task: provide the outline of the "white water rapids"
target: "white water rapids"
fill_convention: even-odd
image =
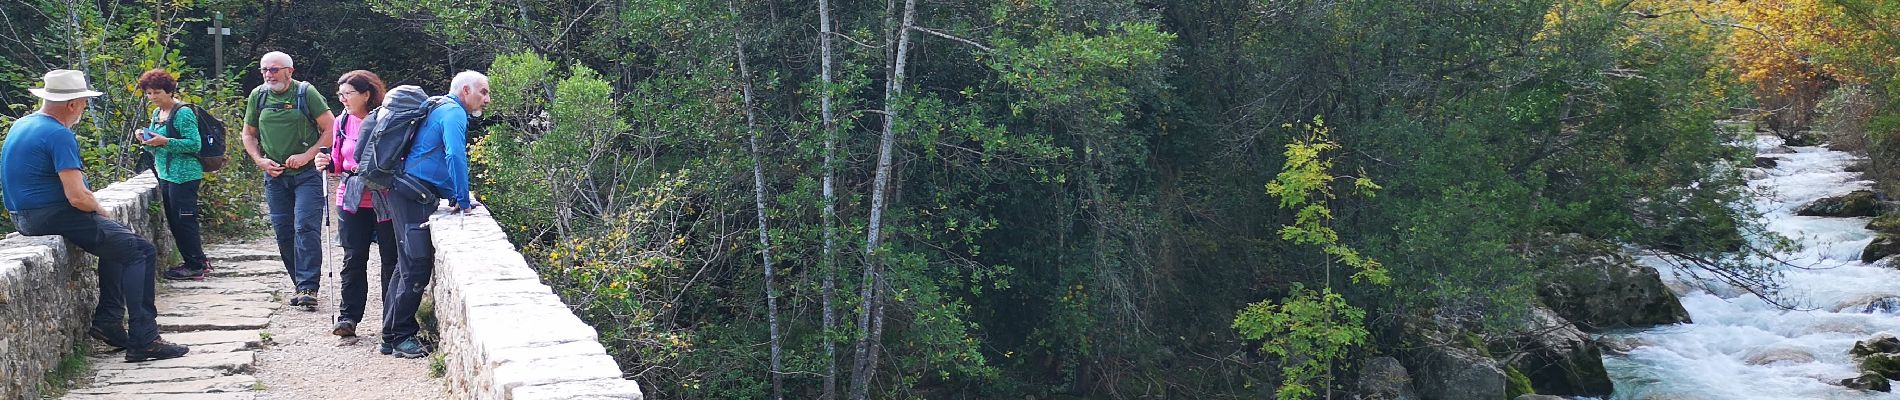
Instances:
[[[1871,187],[1871,182],[1843,170],[1858,157],[1822,147],[1794,147],[1795,153],[1771,154],[1783,141],[1773,136],[1761,136],[1756,142],[1762,156],[1778,158],[1778,166],[1751,172],[1750,185],[1760,192],[1752,204],[1763,212],[1767,228],[1798,242],[1804,248],[1781,258],[1809,269],[1783,267],[1783,297],[1795,307],[1814,311],[1784,311],[1746,293],[1708,292],[1676,281],[1669,262],[1647,257],[1642,262],[1657,268],[1680,297],[1694,323],[1659,327],[1637,332],[1610,335],[1604,340],[1634,346],[1625,354],[1611,354],[1606,346],[1605,364],[1616,386],[1615,399],[1900,399],[1900,393],[1865,392],[1839,386],[1839,381],[1861,374],[1847,351],[1857,342],[1881,332],[1900,333],[1900,315],[1861,312],[1869,302],[1887,296],[1900,296],[1900,270],[1860,263],[1859,254],[1874,237],[1865,227],[1870,218],[1831,218],[1795,216],[1793,211],[1815,200]]]

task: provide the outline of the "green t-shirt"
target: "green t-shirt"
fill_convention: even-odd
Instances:
[[[260,147],[266,158],[281,164],[290,156],[306,151],[321,140],[321,132],[313,121],[313,117],[329,112],[326,100],[318,90],[304,82],[292,80],[293,86],[282,93],[274,93],[261,86],[247,97],[245,124],[256,127]],[[296,107],[299,88],[305,90],[305,110],[300,110]],[[284,170],[286,174],[295,174],[310,169],[311,164],[301,168]],[[262,107],[258,107],[258,96],[263,96]]]

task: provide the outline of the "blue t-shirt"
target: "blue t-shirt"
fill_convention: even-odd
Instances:
[[[4,141],[0,146],[0,186],[6,209],[13,211],[27,210],[68,204],[58,174],[62,170],[82,168],[81,154],[74,132],[49,115],[37,112],[14,121]]]

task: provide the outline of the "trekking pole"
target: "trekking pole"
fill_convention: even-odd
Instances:
[[[320,258],[320,269],[324,270],[326,274],[333,278],[337,276],[336,272],[330,262],[329,251],[330,246],[322,244],[329,233],[333,217],[331,213],[332,204],[330,200],[331,190],[329,183],[327,168],[319,168],[317,172],[320,177],[320,190],[323,195],[323,202],[321,206],[323,210],[323,228],[319,234]],[[320,147],[318,150],[321,155],[328,156],[332,153],[330,147]],[[334,306],[341,306],[335,302],[340,300],[340,295],[334,295],[330,303]],[[337,283],[338,289],[330,291],[335,294],[340,291],[342,283],[339,279]],[[332,159],[329,164],[333,166],[336,161]]]

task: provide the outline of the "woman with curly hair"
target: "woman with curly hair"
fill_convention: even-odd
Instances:
[[[199,194],[204,175],[204,170],[197,156],[202,144],[197,122],[198,118],[190,107],[179,101],[177,80],[168,72],[162,69],[153,69],[143,73],[135,86],[155,108],[151,113],[149,126],[134,132],[135,138],[153,157],[153,168],[159,179],[159,191],[166,221],[184,263],[166,270],[161,276],[173,280],[201,280],[209,274],[210,266],[203,249],[199,216]]]

